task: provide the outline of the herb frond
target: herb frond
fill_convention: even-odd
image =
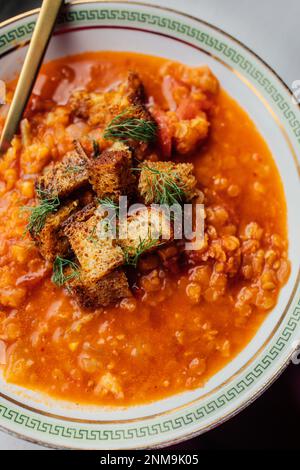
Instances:
[[[58,286],[61,287],[67,282],[75,278],[79,277],[80,274],[78,265],[72,261],[61,257],[57,256],[53,264],[53,274],[51,278],[52,282]],[[65,270],[67,267],[69,271],[68,274],[65,274]]]
[[[141,142],[150,142],[155,140],[157,131],[157,125],[155,121],[139,118],[134,116],[135,107],[131,107],[126,109],[122,112],[113,118],[109,125],[106,128],[104,132],[104,138],[110,140],[133,140]]]
[[[119,208],[118,204],[112,199],[108,197],[102,199],[98,198],[97,199],[98,204],[102,206],[103,208],[108,210],[111,211],[115,211],[117,215],[118,214]]]
[[[139,243],[137,247],[129,247],[123,248],[123,251],[125,260],[125,264],[128,265],[132,266],[136,268],[140,257],[142,254],[158,244],[160,240],[156,239],[151,239],[145,238],[147,239],[140,239]]]
[[[38,185],[35,190],[36,190],[36,193],[39,199],[44,200],[51,199],[53,196],[48,190],[44,189],[39,185]]]
[[[182,183],[176,171],[172,168],[163,170],[151,167],[145,163],[141,168],[135,168],[134,171],[140,171],[144,170],[146,173],[147,191],[148,193],[146,198],[158,204],[172,205],[184,202],[185,196],[185,187]]]
[[[40,203],[35,206],[24,206],[20,209],[24,212],[30,212],[29,220],[25,229],[25,233],[29,232],[32,236],[36,236],[40,232],[44,226],[48,215],[57,211],[60,205],[60,201],[58,195],[50,195],[47,191],[37,188],[36,192],[40,199]]]

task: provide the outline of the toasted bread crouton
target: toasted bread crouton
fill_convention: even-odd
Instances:
[[[136,106],[143,106],[145,101],[145,97],[143,85],[137,74],[130,72],[126,80],[120,84],[117,88],[107,92],[102,93],[82,91],[83,90],[76,91],[70,96],[69,104],[74,115],[86,120],[89,125],[104,127],[117,115],[129,107]]]
[[[68,220],[64,226],[64,233],[68,238],[72,248],[80,264],[84,276],[92,282],[96,282],[104,277],[124,263],[124,256],[121,248],[117,246],[113,238],[103,236],[103,232],[107,227],[107,222],[103,214],[97,214],[91,206],[78,212],[75,216]]]
[[[189,202],[198,194],[197,185],[197,181],[193,173],[195,167],[190,163],[176,163],[167,161],[169,162],[146,162],[145,164],[141,164],[140,178],[139,179],[138,190],[145,204],[160,203],[167,201],[161,201],[167,191],[176,198],[178,196],[178,202]]]
[[[87,161],[75,151],[72,151],[65,155],[65,157],[58,163],[52,163],[46,167],[42,176],[38,178],[37,187],[41,191],[52,195],[56,195],[60,198],[64,198],[88,183],[88,178]]]
[[[80,210],[74,214],[69,217],[62,225],[62,229],[66,232],[70,229],[68,228],[74,225],[72,224],[81,223],[86,221],[95,214],[96,206],[93,202],[86,205]]]
[[[120,220],[119,227],[119,237],[117,242],[127,254],[131,256],[137,253],[145,253],[154,250],[159,246],[173,239],[173,231],[170,217],[162,210],[149,207],[139,209],[135,214],[129,215],[126,221]]]
[[[132,117],[154,122],[153,118],[145,106],[145,94],[143,85],[138,75],[130,71],[126,80],[115,89],[105,93],[91,93],[84,91],[76,91],[70,98],[69,103],[74,115],[86,120],[90,126],[96,126],[104,131],[106,127],[110,124],[113,119],[125,111],[130,111],[129,115]],[[131,140],[127,142],[135,151],[135,158],[142,161],[149,146],[147,142],[139,142]]]
[[[133,117],[147,121],[155,122],[153,117],[145,106],[146,99],[145,90],[140,78],[137,74],[130,72],[128,78],[126,88],[128,96],[129,105],[132,109],[131,115]],[[134,149],[134,155],[137,160],[142,161],[145,157],[147,153],[149,146],[148,142],[138,142],[134,140],[130,140],[128,143],[130,147]]]
[[[78,209],[78,201],[71,201],[64,205],[55,213],[48,215],[45,224],[39,233],[34,238],[42,256],[50,262],[53,262],[56,256],[65,256],[70,249],[70,244],[62,229],[62,225],[71,215],[74,212]]]
[[[130,291],[125,273],[121,269],[117,269],[106,276],[96,281],[91,281],[90,276],[81,271],[79,276],[73,279],[69,283],[69,287],[76,297],[79,304],[86,308],[93,308],[104,307],[116,303],[122,299],[132,295]]]
[[[130,193],[135,179],[131,172],[132,160],[132,155],[130,149],[121,143],[115,143],[111,148],[103,152],[99,158],[90,160],[89,167],[89,180],[99,199],[109,198],[115,201],[118,201],[119,196]]]

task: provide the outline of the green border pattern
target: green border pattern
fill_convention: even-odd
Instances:
[[[178,33],[190,39],[194,39],[198,43],[230,61],[237,67],[260,85],[284,115],[300,145],[300,122],[297,117],[291,106],[266,76],[250,60],[246,58],[238,51],[224,42],[197,28],[188,25],[165,16],[157,15],[143,12],[124,9],[92,8],[93,9],[70,10],[61,14],[58,22],[60,25],[86,23],[101,23],[101,22],[113,24],[115,22],[120,23],[120,21],[131,23],[143,24],[156,27],[174,33]],[[9,47],[17,41],[30,38],[35,22],[31,22],[17,27],[0,36],[0,50],[4,48],[9,50]]]
[[[11,422],[23,428],[46,435],[64,438],[67,446],[69,440],[80,441],[124,441],[140,439],[142,440],[187,427],[211,416],[249,389],[272,365],[291,341],[300,322],[300,301],[285,320],[285,325],[280,334],[278,332],[276,342],[270,345],[259,362],[254,363],[245,375],[234,384],[226,386],[216,398],[211,399],[192,409],[183,410],[173,416],[169,415],[150,421],[146,424],[142,422],[125,425],[119,424],[106,429],[94,424],[89,427],[75,422],[73,426],[63,425],[61,421],[50,418],[40,419],[40,415],[33,412],[23,412],[6,405],[4,399],[0,404],[0,415],[3,421]],[[102,4],[100,8],[90,8],[85,5],[76,5],[61,15],[59,22],[60,26],[71,24],[74,26],[80,24],[85,26],[99,24],[111,25],[123,23],[139,26],[147,25],[169,34],[181,35],[186,40],[193,40],[195,44],[228,62],[257,84],[273,102],[284,117],[298,143],[300,143],[300,122],[295,112],[282,94],[264,73],[237,49],[202,30],[167,16],[160,14],[147,13],[136,6],[134,10],[123,8],[118,9],[106,7]],[[36,21],[30,20],[0,35],[0,53],[7,52],[17,44],[30,38]]]
[[[0,51],[3,52],[10,49],[10,47],[19,43],[19,41],[23,41],[30,38],[34,29],[36,22],[32,21],[26,24],[23,24],[11,30],[6,33],[0,35]]]

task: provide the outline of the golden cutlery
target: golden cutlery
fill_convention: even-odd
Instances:
[[[64,0],[43,0],[43,1],[25,60],[20,74],[16,89],[8,113],[0,140],[0,153],[4,152],[9,145],[12,138],[17,131],[19,123],[22,118],[23,113],[29,99],[31,93],[45,53],[54,28],[57,17]]]

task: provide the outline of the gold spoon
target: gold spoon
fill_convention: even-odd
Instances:
[[[39,15],[19,78],[15,92],[9,110],[0,140],[0,154],[5,151],[8,147],[12,138],[16,132],[32,90],[51,36],[60,9],[65,0],[43,0]]]

